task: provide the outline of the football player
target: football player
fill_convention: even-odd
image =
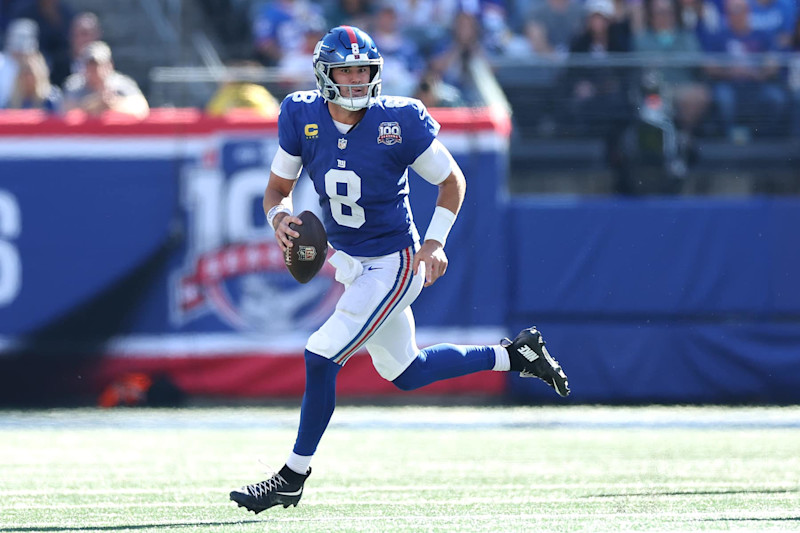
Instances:
[[[293,92],[284,99],[279,118],[279,147],[272,163],[263,206],[281,249],[293,246],[292,238],[300,236],[289,224],[303,224],[292,212],[292,191],[302,167],[306,169],[319,195],[329,242],[336,251],[330,259],[345,289],[332,315],[308,340],[305,351],[306,381],[296,442],[284,466],[269,479],[230,492],[230,499],[256,513],[276,505],[297,505],[310,472],[310,463],[333,412],[337,374],[350,357],[365,346],[379,374],[403,390],[413,390],[433,382],[485,370],[512,371],[542,379],[563,397],[569,393],[567,378],[534,327],[523,330],[513,341],[506,339],[493,346],[436,345],[420,350],[416,345],[414,320],[410,306],[425,286],[429,286],[445,273],[449,263],[443,247],[463,201],[466,185],[461,169],[436,136],[440,127],[418,99],[380,96],[383,60],[370,36],[356,27],[340,26],[327,33],[317,45],[312,59],[318,90]],[[408,205],[408,167],[438,188],[437,206],[421,242]]]

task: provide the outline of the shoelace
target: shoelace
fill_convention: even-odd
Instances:
[[[257,498],[265,496],[270,492],[276,491],[280,486],[288,484],[286,480],[279,474],[275,473],[272,477],[264,481],[247,486],[248,493]]]

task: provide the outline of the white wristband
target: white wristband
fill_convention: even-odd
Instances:
[[[274,229],[273,222],[274,218],[280,213],[286,213],[291,216],[292,211],[282,204],[279,203],[270,209],[267,214],[267,221],[270,227]]]
[[[425,240],[434,240],[440,242],[444,247],[448,235],[456,219],[456,214],[445,207],[437,206],[432,217],[425,235]]]

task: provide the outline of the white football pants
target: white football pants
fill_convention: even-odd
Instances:
[[[372,258],[356,257],[346,259],[361,263],[361,272],[354,280],[345,280],[345,290],[338,302],[333,314],[308,340],[306,349],[342,365],[363,346],[368,350],[378,374],[391,382],[408,367],[419,352],[415,338],[415,324],[410,305],[420,295],[424,282],[424,265],[420,264],[420,273],[412,273],[414,251],[413,246],[392,254]]]

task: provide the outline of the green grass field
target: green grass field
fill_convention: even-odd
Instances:
[[[459,532],[777,530],[800,531],[800,407],[769,408],[439,407],[345,407],[339,407],[316,456],[303,499],[297,508],[273,508],[254,517],[228,500],[229,489],[265,478],[267,469],[281,467],[293,441],[298,410],[265,408],[0,411],[0,532],[183,532],[253,532],[276,531],[319,532]]]

